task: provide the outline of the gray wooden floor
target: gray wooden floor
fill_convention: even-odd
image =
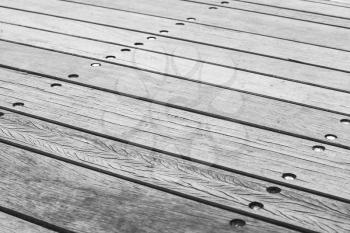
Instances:
[[[320,0],[112,0],[0,0],[0,233],[227,233],[231,232],[258,233],[350,233],[350,3],[346,0],[328,1]]]

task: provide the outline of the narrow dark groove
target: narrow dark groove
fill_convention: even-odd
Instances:
[[[303,1],[315,3],[324,5],[328,5],[337,7],[346,8],[350,8],[350,6],[342,5],[332,4],[330,3],[334,3],[328,0],[328,2],[321,2],[309,0],[301,0]],[[341,2],[335,2],[341,4],[343,3]]]
[[[152,73],[166,76],[178,79],[215,87],[229,90],[242,93],[260,97],[267,99],[270,99],[278,101],[301,106],[318,110],[331,113],[342,115],[350,118],[350,113],[345,113],[323,108],[306,104],[278,98],[261,94],[223,86],[186,78],[181,76],[172,75],[165,73],[157,72],[132,66],[125,65],[114,62],[82,56],[74,54],[67,53],[54,50],[50,50],[48,51],[56,52],[68,55],[80,57],[81,58],[94,60],[112,64],[115,65]],[[28,70],[6,65],[0,63],[0,68],[8,69],[14,71],[22,72],[33,75],[40,76],[52,79],[70,83],[95,89],[111,93],[129,97],[155,103],[162,105],[169,106],[180,109],[185,108],[180,106],[174,105],[164,102],[146,98],[133,95],[121,92],[87,84],[77,81],[70,80],[62,78],[48,74],[40,73],[34,71]],[[193,109],[194,110],[186,110],[193,112],[198,111]],[[215,117],[215,114],[210,114],[211,117]],[[41,49],[46,50],[48,49],[38,47]],[[202,113],[200,114],[207,115]]]
[[[159,34],[152,32],[147,32],[139,30],[116,26],[89,21],[76,19],[72,18],[48,14],[34,11],[24,10],[17,8],[8,7],[0,5],[1,8],[3,8],[20,11],[37,14],[53,17],[63,19],[86,23],[113,28],[141,33],[147,33],[148,35],[152,35],[161,36],[166,38],[185,41],[187,42],[200,44],[213,47],[225,49],[235,51],[267,57],[286,61],[290,61],[290,59],[269,55],[237,49],[218,45],[205,43],[205,42],[194,41],[192,40],[175,37],[169,36],[164,35],[166,34]],[[301,42],[293,40],[289,40],[289,41],[298,43],[307,44],[312,46],[325,48],[345,52],[350,52],[350,50],[347,50],[336,48],[313,44],[309,43]],[[324,66],[304,62],[300,62],[300,63],[312,66],[324,68],[337,71],[343,72],[350,73],[350,71],[341,69]],[[287,40],[285,39],[276,37],[275,39]],[[181,20],[184,22],[188,22],[189,21]],[[252,32],[247,34],[253,34]],[[258,35],[260,34],[255,34]],[[263,36],[265,35],[260,35]]]
[[[93,60],[111,64],[119,66],[147,72],[153,73],[191,82],[198,83],[219,88],[230,90],[237,92],[243,93],[268,99],[272,99],[274,100],[288,103],[301,106],[318,110],[350,117],[350,113],[345,113],[315,106],[288,100],[256,93],[230,87],[227,87],[215,84],[205,82],[197,80],[193,80],[185,77],[168,74],[140,68],[132,66],[121,64],[115,62],[83,56],[81,55],[73,54],[55,50],[48,49],[40,47],[27,45],[25,44],[19,44],[21,45],[32,47],[39,49],[55,52],[67,55],[75,56],[80,58]],[[12,70],[26,73],[39,76],[43,76],[47,78],[58,80],[82,86],[89,87],[95,89],[101,90],[112,93],[140,99],[144,97],[139,97],[125,93],[119,92],[112,90],[107,89],[100,87],[82,83],[83,82],[74,81],[62,78],[48,74],[40,73],[34,71],[22,69],[16,67],[5,65],[0,63],[0,68]],[[159,101],[160,104],[170,106],[170,104]],[[151,102],[156,102],[158,101],[146,99],[146,101]],[[7,42],[17,44],[16,42],[6,41]],[[5,41],[5,40],[0,39],[0,41]]]
[[[234,7],[233,7],[229,5],[224,5],[212,3],[207,3],[199,2],[192,0],[179,0],[181,1],[195,3],[204,5],[215,6],[222,8],[230,9],[240,11],[249,12],[258,14],[271,16],[289,19],[305,22],[312,23],[329,26],[346,29],[350,29],[350,27],[337,25],[335,24],[325,23],[311,20],[303,19],[287,16],[273,14],[260,11],[251,10]],[[75,1],[65,0],[58,0],[61,1],[73,2]],[[223,28],[228,29],[228,28],[223,27]],[[215,25],[210,25],[213,26]],[[219,26],[214,26],[217,27]]]
[[[65,229],[39,219],[33,217],[16,211],[2,206],[0,206],[0,211],[12,216],[37,225],[47,229],[51,230],[55,232],[64,233],[77,233],[70,230]],[[9,145],[11,145],[7,143],[3,143]],[[1,142],[3,140],[1,139],[0,139]]]
[[[154,51],[137,47],[130,46],[116,43],[78,36],[42,29],[35,28],[16,24],[8,23],[0,21],[0,23],[22,27],[29,28],[35,30],[43,31],[58,34],[72,37],[76,38],[89,40],[98,42],[103,43],[116,45],[131,48],[136,50],[140,50],[164,55],[173,57],[180,58],[192,61],[201,62],[207,64],[233,69],[265,76],[277,79],[279,79],[302,84],[321,88],[350,94],[350,91],[340,89],[321,85],[283,77],[281,76],[270,74],[260,72],[241,68],[210,62],[189,58],[161,52]],[[179,76],[159,72],[152,70],[143,69],[136,67],[126,65],[115,62],[107,61],[92,57],[89,57],[77,54],[74,54],[57,50],[42,47],[9,40],[4,39],[0,39],[0,41],[3,41],[35,48],[51,51],[78,57],[89,59],[102,61],[108,63],[117,65],[136,69],[154,73],[161,74],[174,77],[178,77]],[[214,84],[204,82],[191,80],[191,81],[195,82],[204,83],[210,85],[216,85]]]
[[[266,6],[280,9],[284,9],[288,10],[301,12],[306,13],[318,15],[341,19],[350,20],[350,18],[338,16],[325,14],[321,13],[308,11],[304,10],[295,9],[286,7],[283,7],[272,5],[261,3],[253,2],[245,0],[230,0],[232,1],[243,2],[256,5]]]
[[[213,164],[208,162],[196,159],[183,155],[173,153],[130,141],[112,136],[96,132],[82,128],[60,122],[35,115],[12,109],[4,106],[0,106],[0,110],[1,109],[22,115],[33,118],[43,121],[58,125],[75,130],[90,134],[112,140],[132,145],[138,147],[176,157],[190,161],[196,162],[205,165],[230,172],[261,180],[291,188],[321,196],[350,204],[350,200],[340,197],[306,188],[297,186],[261,176],[252,174],[231,168],[225,166]],[[329,142],[306,137],[301,137],[301,138],[312,141],[319,142],[333,146],[339,146],[335,144]],[[265,127],[256,127],[266,130],[269,130]],[[274,130],[274,132],[281,133],[283,134],[283,132]],[[297,137],[299,136],[291,135],[290,136]],[[247,125],[252,126],[249,122]],[[344,149],[350,149],[349,147]],[[244,124],[243,122],[239,124]]]
[[[294,230],[305,233],[318,233],[318,232],[297,226],[284,222],[265,217],[261,215],[256,214],[245,211],[228,206],[220,204],[216,202],[209,201],[205,199],[190,195],[160,186],[149,183],[118,174],[114,172],[109,171],[96,167],[82,163],[69,159],[39,150],[29,147],[10,141],[0,138],[0,143],[15,147],[29,151],[33,153],[39,154],[56,160],[61,161],[77,166],[87,169],[102,173],[107,175],[128,181],[136,184],[144,186],[164,192],[197,202],[203,204],[209,205],[213,207],[236,213],[253,218],[289,229]],[[66,232],[62,231],[62,233],[74,233],[66,230]]]
[[[132,11],[119,9],[110,7],[106,7],[93,4],[86,3],[76,2],[72,0],[57,0],[60,1],[67,2],[84,5],[92,6],[94,7],[107,9],[131,13],[148,16],[152,17],[161,18],[167,19],[175,21],[180,21],[188,23],[196,24],[204,26],[218,28],[226,30],[232,31],[249,34],[252,35],[256,35],[264,37],[276,39],[303,44],[319,47],[324,48],[336,50],[346,52],[350,52],[350,50],[347,50],[333,47],[306,42],[295,40],[274,36],[257,33],[246,31],[235,29],[218,26],[214,26],[209,24],[200,23],[195,21],[189,21],[180,19],[176,19],[168,17],[165,17],[157,15],[143,13]],[[193,1],[194,4],[195,3],[201,4],[203,3]],[[199,43],[203,43],[201,42],[192,41],[190,42]],[[179,0],[184,1],[193,2],[189,0]],[[214,4],[204,4],[207,5],[213,5],[214,7]],[[186,39],[178,38],[177,39],[185,40]],[[114,26],[112,27],[116,27],[118,26]],[[345,27],[345,29],[349,29],[347,28]],[[212,46],[216,46],[218,45],[214,45]],[[254,12],[257,13],[259,12]],[[95,22],[90,22],[93,23]],[[332,26],[334,25],[329,25]],[[125,28],[120,28],[123,29]],[[169,36],[164,36],[167,37]],[[172,37],[175,38],[177,37]],[[226,48],[229,49],[231,48]]]

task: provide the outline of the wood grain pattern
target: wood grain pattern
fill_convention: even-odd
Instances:
[[[119,27],[123,29],[134,30],[177,39],[209,45],[215,47],[220,47],[228,49],[241,50],[268,56],[271,56],[286,60],[294,60],[316,65],[339,69],[346,71],[350,71],[350,60],[348,52],[315,46],[256,35],[206,26],[186,23],[186,27],[180,27],[174,23],[178,21],[132,13],[76,4],[54,0],[17,0],[15,1],[3,0],[0,6],[12,7],[29,11],[33,11],[57,16],[97,23],[111,27]],[[19,18],[15,19],[15,10],[1,9],[1,13],[2,21],[9,22],[21,20],[21,24],[26,24],[23,18],[27,15],[33,15],[33,13],[24,14],[19,10]],[[342,35],[339,39],[335,36],[329,37],[330,31],[326,30],[328,34],[317,38],[331,38],[344,47],[350,46],[347,42],[350,38],[348,35]],[[310,31],[302,33],[305,35],[311,35]],[[167,33],[159,33],[163,30],[169,31]],[[350,35],[349,29],[345,31]],[[323,31],[319,27],[318,31]]]
[[[144,6],[143,12],[147,14],[150,7],[153,12],[159,9],[155,15],[177,19],[185,19],[189,17],[197,18],[197,22],[203,23],[205,25],[209,25],[251,33],[288,40],[319,45],[339,49],[350,50],[350,46],[345,44],[350,38],[350,34],[347,29],[318,24],[307,22],[303,22],[285,18],[276,18],[276,16],[267,15],[244,11],[234,11],[223,7],[213,10],[209,9],[209,5],[195,3],[188,1],[168,0],[164,1],[156,0]],[[48,4],[52,4],[56,5],[57,0],[52,0],[48,1],[42,1]],[[57,6],[72,5],[68,2],[59,2]],[[81,5],[76,8],[84,8],[87,6]],[[118,15],[123,12],[113,11]],[[124,4],[130,4],[130,1],[125,1]],[[61,11],[58,7],[54,12]],[[111,20],[106,14],[106,19]],[[169,5],[171,5],[171,11],[169,11]],[[158,18],[154,21],[158,21],[162,18]],[[327,36],[332,33],[332,37]],[[43,6],[39,0],[40,6]],[[131,19],[134,17],[130,15]]]
[[[0,212],[0,228],[2,233],[53,233],[55,232],[34,224],[15,217],[2,212]]]
[[[9,208],[14,209],[72,231],[80,233],[94,232],[99,233],[128,233],[141,232],[154,233],[162,232],[166,233],[201,232],[205,233],[220,232],[224,233],[233,232],[293,232],[293,231],[216,208],[140,185],[90,170],[59,161],[13,147],[1,143],[0,150],[0,174],[2,178],[0,184],[1,195],[0,204]],[[230,226],[231,219],[244,219],[247,225],[242,228],[234,228]]]
[[[55,81],[48,79],[1,70],[1,94],[0,105],[12,108],[12,104],[16,102],[22,102],[26,104],[22,107],[15,107],[16,110],[32,114],[80,128],[132,142],[200,161],[229,169],[238,170],[258,176],[289,184],[298,185],[309,190],[313,190],[335,196],[349,199],[350,190],[343,188],[348,185],[350,177],[349,166],[349,151],[331,146],[326,146],[326,150],[322,152],[313,151],[312,147],[319,144],[312,141],[304,140],[227,121],[138,100],[62,82],[62,87],[49,87]],[[282,179],[282,173],[295,173],[299,179],[291,181]],[[202,98],[203,102],[195,102],[193,106],[207,106],[214,110],[207,98]],[[171,98],[180,102],[188,102],[182,95]],[[240,110],[236,111],[240,114],[244,113]],[[232,99],[225,95],[225,99]]]
[[[304,20],[312,22],[330,25],[341,27],[350,27],[350,20],[341,18],[334,17],[326,15],[314,14],[313,12],[297,11],[291,9],[281,8],[276,7],[272,5],[271,6],[258,4],[254,4],[253,2],[239,1],[232,0],[230,1],[206,0],[198,0],[192,1],[190,2],[196,2],[218,6],[230,8],[234,10],[238,10],[253,11],[257,13],[276,15],[275,16],[290,18],[298,20]],[[86,2],[92,2],[101,5],[101,1],[87,0]]]
[[[30,118],[7,112],[2,112],[6,114],[0,119],[0,138],[25,146],[39,150],[56,156],[99,168],[119,175],[171,190],[189,196],[254,214],[303,228],[320,232],[346,232],[350,230],[350,223],[346,220],[350,219],[350,205],[314,195],[294,190],[289,188],[281,187],[283,191],[279,194],[269,194],[266,190],[267,186],[273,188],[274,184],[223,171],[189,161],[150,151],[127,144],[109,140],[50,124]],[[265,208],[257,211],[249,208],[249,204],[253,201],[263,203]]]
[[[255,13],[256,16],[260,14],[285,18],[294,19],[289,22],[294,23],[294,20],[311,22],[319,24],[323,24],[340,27],[350,28],[350,20],[328,16],[315,14],[307,12],[295,11],[287,9],[276,8],[272,6],[253,4],[248,2],[238,1],[203,0],[198,0],[180,1],[174,0],[156,1],[150,7],[150,3],[145,0],[139,0],[126,3],[126,0],[119,1],[107,0],[63,0],[63,1],[97,5],[98,6],[113,8],[137,12],[143,14],[150,14],[162,17],[170,17],[170,18],[183,20],[185,13],[187,17],[197,12],[192,12],[192,9],[205,8],[215,6],[220,9],[220,14],[224,14],[224,12],[229,15],[231,13],[235,14],[239,12],[244,13],[246,12]],[[235,26],[231,23],[223,22],[223,18],[219,19],[217,14],[206,14],[202,15],[197,13],[196,22],[218,26],[220,25]],[[168,11],[168,14],[164,14],[166,4],[178,7],[179,11]],[[195,5],[196,3],[206,4],[208,5]],[[227,11],[228,8],[234,11],[234,12]],[[222,9],[226,9],[223,13]]]
[[[231,0],[233,1],[246,2],[271,6],[278,8],[295,10],[298,11],[307,12],[311,12],[317,14],[330,16],[349,19],[349,9],[344,8],[342,7],[336,6],[329,4],[329,2],[326,4],[315,4],[315,1],[294,0],[292,1],[269,0]]]
[[[153,102],[171,106],[231,121],[248,124],[258,127],[267,128],[270,130],[300,137],[310,138],[315,139],[327,144],[330,143],[347,148],[350,139],[349,128],[339,122],[347,116],[310,108],[244,93],[187,81],[170,77],[162,76],[140,75],[138,71],[133,73],[127,69],[122,69],[118,76],[100,78],[100,76],[105,76],[107,72],[103,72],[98,68],[93,68],[89,65],[95,62],[80,61],[81,70],[76,70],[72,73],[82,74],[82,78],[74,79],[73,81],[86,84],[97,87],[117,93],[124,93],[127,95]],[[338,138],[332,142],[324,138],[328,134],[334,134]],[[49,68],[45,73],[46,75],[59,74],[63,72],[59,71],[54,73]],[[18,84],[27,83],[29,80],[24,77],[18,79]],[[13,79],[7,77],[0,81],[5,85]],[[67,74],[61,78],[67,80],[72,80]],[[60,65],[67,68],[70,64],[64,63]],[[53,64],[57,65],[61,61],[57,59]],[[64,86],[63,90],[69,89],[70,85]],[[31,84],[32,88],[36,88],[35,84]],[[91,75],[85,76],[85,72],[90,74]],[[54,82],[47,79],[45,82]],[[103,101],[103,92],[100,100]],[[75,67],[79,63],[73,63]],[[291,114],[296,118],[290,118]],[[258,112],[258,117],[254,114]]]
[[[118,64],[134,67],[137,69],[132,69],[120,66],[115,66],[104,62],[98,70],[102,72],[99,79],[99,86],[106,88],[110,87],[111,83],[120,83],[129,82],[132,87],[146,91],[153,89],[148,86],[151,84],[143,79],[149,79],[149,76],[159,80],[164,80],[170,78],[159,74],[138,70],[143,69],[159,72],[163,70],[168,74],[178,77],[187,79],[190,81],[212,84],[216,86],[234,89],[284,100],[315,107],[330,111],[338,112],[346,114],[350,114],[350,94],[344,93],[322,88],[287,81],[241,71],[236,71],[228,68],[201,63],[195,64],[198,68],[192,72],[185,72],[190,69],[189,65],[193,65],[193,62],[183,59],[173,59],[174,64],[181,64],[178,69],[166,69],[163,64],[172,57],[161,55],[138,58],[139,56],[137,52],[130,56],[122,56],[114,59],[110,59],[102,54],[96,54],[101,47],[97,42],[92,42],[95,46],[88,44],[86,40],[73,38],[75,43],[53,34],[53,42],[45,35],[39,35],[32,30],[28,29],[34,35],[28,39],[28,34],[26,30],[22,30],[23,36],[18,36],[19,40],[33,44],[41,44],[34,42],[44,37],[49,42],[45,43],[46,48],[64,52],[69,54],[62,54],[55,52],[0,41],[0,48],[3,52],[4,56],[0,56],[0,64],[3,65],[68,79],[65,74],[69,71],[75,72],[84,77],[85,84],[96,85],[95,81],[89,84],[89,80],[97,74],[90,72],[90,69],[80,68],[93,61],[72,56],[76,51],[80,55],[100,59]],[[175,80],[174,86],[181,82],[181,85],[198,85],[192,82]],[[70,68],[71,64],[75,64],[77,69]],[[108,48],[103,48],[105,54],[108,54]],[[125,86],[125,90],[133,89]],[[172,85],[170,80],[167,86]],[[151,83],[154,85],[160,85],[156,83]],[[221,90],[218,88],[212,88],[216,90]],[[72,45],[77,45],[72,49]]]
[[[34,31],[30,29],[1,23],[1,29],[0,38],[10,40],[37,45],[54,49],[56,47],[49,45],[50,41],[54,41],[61,46],[60,50],[68,50],[80,54],[91,48],[92,52],[84,55],[93,56],[100,56],[104,58],[108,55],[113,55],[117,57],[119,61],[126,61],[141,68],[154,69],[160,72],[172,72],[177,74],[193,76],[199,79],[209,69],[204,65],[218,65],[227,68],[239,69],[243,71],[248,70],[274,78],[278,77],[279,79],[288,80],[350,92],[350,73],[342,72],[276,59],[240,52],[208,46],[177,40],[157,36],[156,41],[148,41],[149,34],[129,31],[112,28],[108,28],[101,26],[44,16],[24,13],[20,14],[16,11],[10,11],[12,12],[9,16],[12,22],[24,24],[31,27],[71,34],[77,37],[64,36],[65,35],[37,30]],[[133,54],[119,51],[126,47],[133,50]],[[204,63],[199,71],[195,69],[198,65],[198,61]],[[133,44],[138,41],[142,42],[144,45],[140,47]],[[93,40],[85,40],[75,37],[91,38]],[[164,61],[164,54],[171,56]],[[182,62],[181,58],[193,60],[187,60]],[[67,43],[69,44],[68,48],[63,46]],[[160,68],[154,64],[160,64]],[[120,43],[115,45],[114,41]],[[8,17],[1,20],[8,20]]]

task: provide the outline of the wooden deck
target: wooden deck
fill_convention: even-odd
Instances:
[[[109,0],[0,0],[0,233],[263,233],[350,233],[350,0]]]

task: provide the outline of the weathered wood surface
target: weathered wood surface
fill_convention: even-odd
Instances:
[[[332,6],[332,4],[336,4],[335,2],[329,3],[331,2],[322,2],[318,4],[315,4],[315,1],[295,0],[291,1],[269,0],[233,0],[231,1],[247,2],[255,4],[258,4],[270,6],[283,9],[287,9],[316,14],[331,16],[333,17],[349,19],[350,18],[349,13],[349,9],[337,6]]]
[[[29,222],[23,220],[8,214],[1,212],[0,213],[0,229],[1,233],[53,233],[55,232]],[[3,154],[0,155],[3,156]]]
[[[350,71],[350,59],[347,51],[343,51],[278,39],[212,27],[187,23],[185,27],[176,24],[176,20],[147,16],[139,14],[113,10],[90,6],[83,6],[79,4],[64,2],[53,0],[46,1],[38,0],[15,1],[3,0],[0,6],[11,7],[28,11],[33,11],[39,14],[48,14],[57,17],[61,17],[94,23],[92,27],[98,24],[109,26],[104,28],[105,34],[114,27],[124,29],[144,32],[160,36],[168,37],[186,41],[234,50],[244,51],[265,56],[270,56],[284,60],[294,60],[314,65],[318,65],[331,68],[338,69],[348,72]],[[1,16],[1,21],[9,22],[18,21],[25,25],[27,20],[32,17],[34,13],[25,13],[21,10],[17,10],[18,17],[15,10],[1,8],[0,12]],[[342,35],[340,39],[335,40],[346,47],[350,38],[348,35]],[[329,31],[327,34],[318,38],[337,38],[335,37],[329,37]],[[161,33],[164,29],[168,33]],[[114,37],[113,42],[119,40]],[[308,36],[310,33],[303,32]],[[94,15],[89,13],[94,11]],[[346,30],[350,34],[350,31]]]
[[[322,197],[280,186],[281,193],[270,194],[265,190],[269,187],[273,187],[275,184],[254,179],[202,165],[189,161],[136,147],[131,145],[109,140],[41,121],[5,111],[1,111],[4,115],[0,118],[0,138],[24,146],[48,153],[62,158],[71,160],[111,172],[118,175],[150,184],[189,196],[230,208],[237,209],[266,218],[290,224],[298,227],[321,232],[345,232],[350,230],[350,205]],[[253,202],[263,203],[264,208],[260,210],[251,210],[248,205]]]
[[[198,18],[198,22],[223,28],[237,30],[241,32],[247,32],[249,36],[254,36],[250,33],[261,35],[265,37],[272,37],[297,42],[310,44],[344,50],[350,50],[350,45],[346,45],[350,38],[350,33],[347,29],[307,22],[303,22],[285,18],[279,18],[276,21],[276,16],[264,15],[251,12],[233,11],[231,9],[223,8],[212,10],[208,9],[209,6],[190,2],[174,0],[160,1],[162,0],[156,0],[151,5],[145,6],[145,14],[148,8],[158,9],[156,5],[161,6],[162,16],[168,17],[185,19],[191,17]],[[160,26],[163,19],[141,15],[137,15],[132,13],[94,7],[92,10],[90,6],[55,0],[19,0],[14,1],[8,0],[3,0],[2,5],[11,6],[6,2],[17,2],[21,5],[16,4],[10,5],[18,8],[39,11],[45,13],[51,12],[55,14],[59,12],[64,12],[67,10],[73,13],[76,10],[79,10],[79,14],[74,13],[76,18],[85,11],[94,11],[93,18],[100,14],[96,11],[104,12],[104,14],[113,14],[114,18],[105,15],[104,19],[108,19],[108,24],[114,24],[113,19],[120,20],[128,15],[128,20],[126,20],[124,27],[133,28],[136,24],[140,25],[138,20],[152,21]],[[215,31],[215,34],[220,33],[220,30],[200,25],[201,31],[204,34],[206,27],[210,32]],[[169,11],[169,5],[171,5],[171,11]],[[221,44],[216,41],[216,45]],[[206,36],[210,37],[210,33]],[[332,33],[332,37],[328,36]],[[131,4],[127,2],[124,4]]]
[[[204,67],[198,71],[194,70],[199,64],[196,62],[201,62],[210,64],[262,74],[270,77],[298,82],[350,92],[350,73],[336,71],[272,58],[246,53],[223,49],[177,40],[157,36],[156,41],[150,41],[146,39],[151,35],[145,33],[141,33],[111,28],[68,20],[38,15],[32,15],[25,18],[25,20],[21,20],[27,13],[19,14],[12,18],[12,22],[24,24],[28,26],[73,35],[77,37],[64,36],[56,33],[50,34],[46,32],[37,30],[34,31],[27,28],[4,24],[0,24],[2,31],[0,38],[43,46],[48,46],[49,41],[54,41],[60,44],[71,43],[68,47],[76,53],[81,53],[91,48],[93,54],[98,55],[104,58],[108,55],[115,55],[120,61],[127,60],[138,67],[149,69],[155,69],[161,72],[174,72],[181,75],[188,74],[194,76],[202,75],[208,70]],[[133,46],[135,53],[132,57],[129,52],[122,52],[119,50],[127,48],[132,49]],[[143,42],[144,46],[134,46],[135,41]],[[191,59],[191,61],[181,62],[180,58]],[[92,38],[88,41],[75,37]],[[161,68],[158,68],[156,64],[161,64]],[[164,54],[169,55],[169,58],[165,58]],[[2,20],[7,20],[10,18],[0,18]],[[83,47],[80,43],[85,43]],[[17,11],[11,11],[15,14]],[[121,44],[115,44],[116,41]],[[158,53],[149,53],[153,51]],[[54,48],[51,44],[50,48]],[[187,64],[191,64],[189,68]]]
[[[281,17],[295,20],[311,22],[319,24],[324,24],[339,27],[350,28],[350,20],[323,15],[315,14],[307,12],[295,11],[287,9],[276,8],[271,6],[261,5],[240,1],[229,1],[207,0],[197,0],[183,1],[179,2],[178,0],[157,1],[150,7],[149,3],[145,0],[129,1],[126,5],[126,0],[119,1],[107,0],[64,0],[62,1],[81,3],[86,4],[90,4],[98,6],[131,11],[143,14],[150,14],[161,17],[169,17],[176,19],[183,20],[186,13],[185,18],[187,18],[191,15],[196,14],[196,22],[216,26],[222,26],[226,25],[230,27],[235,26],[232,22],[223,22],[224,18],[219,19],[218,14],[201,14],[193,11],[193,8],[197,9],[202,8],[204,9],[215,6],[219,9],[219,14],[232,13],[226,10],[229,9],[234,10],[233,14],[244,13],[248,12],[258,14]],[[168,11],[165,15],[166,4],[177,7],[178,11]],[[196,5],[196,3],[206,4],[208,5]],[[223,12],[222,10],[224,6],[225,10]],[[289,22],[294,23],[294,20]]]
[[[183,156],[227,169],[236,170],[287,184],[297,185],[307,189],[343,198],[350,199],[350,190],[343,188],[348,185],[350,174],[347,164],[349,160],[348,151],[337,147],[326,145],[326,150],[321,152],[313,151],[313,146],[321,144],[310,141],[239,124],[186,111],[96,90],[63,82],[61,87],[49,87],[58,81],[1,70],[1,94],[0,105],[12,108],[12,104],[16,102],[24,102],[24,107],[14,107],[17,110],[67,124],[72,127],[76,127],[149,147]],[[283,173],[293,173],[297,175],[298,179],[292,181],[281,178]],[[210,106],[206,96],[202,102],[196,102],[194,106]],[[188,101],[182,96],[174,96],[168,99]],[[344,125],[344,130],[350,130]],[[215,106],[209,109],[216,110]],[[231,99],[225,95],[225,99]],[[300,112],[294,112],[299,116]],[[242,112],[237,109],[237,113]],[[221,99],[218,103],[222,103]]]
[[[151,232],[177,233],[190,232],[201,232],[205,233],[220,232],[273,232],[277,233],[294,231],[254,219],[206,205],[184,198],[150,188],[121,179],[50,158],[3,144],[0,145],[0,174],[2,178],[0,185],[0,205],[13,209],[63,228],[76,232],[118,233]],[[230,225],[232,219],[241,219],[247,222],[243,228],[235,228]]]
[[[60,37],[52,35],[54,41],[45,43],[46,48],[64,52],[70,54],[64,54],[1,41],[0,48],[5,56],[0,56],[0,65],[8,66],[67,79],[66,72],[78,73],[86,80],[85,84],[96,85],[95,81],[89,82],[96,75],[100,76],[98,83],[100,87],[107,88],[114,84],[128,82],[131,87],[125,86],[118,90],[122,92],[134,89],[144,93],[150,92],[156,88],[149,85],[165,88],[161,92],[167,92],[168,86],[174,85],[181,90],[181,86],[194,86],[198,88],[197,82],[211,84],[216,86],[234,89],[283,100],[345,114],[350,114],[350,94],[308,85],[273,78],[251,73],[203,63],[194,64],[190,61],[179,58],[172,61],[176,64],[181,64],[178,69],[167,69],[164,65],[170,57],[158,54],[149,54],[148,58],[143,55],[139,56],[137,52],[130,56],[119,56],[114,59],[106,59],[108,48],[103,48],[100,54],[96,54],[101,47],[100,43],[96,42],[73,38],[75,43]],[[88,56],[101,60],[137,68],[133,69],[104,63],[94,72],[86,68],[86,64],[94,62],[90,60],[72,56],[75,52],[82,56]],[[22,30],[23,35],[17,37],[20,42],[31,42],[31,45],[42,45],[34,41],[43,41],[43,36],[28,28],[29,32]],[[164,70],[166,74],[196,82],[192,83],[182,80],[173,80],[169,77],[155,73],[142,71],[138,69],[160,72]],[[152,97],[161,100],[163,95],[157,90],[157,95]],[[224,91],[217,87],[212,87],[215,93]],[[194,65],[197,70],[193,72],[186,72]],[[45,40],[51,40],[46,36],[48,32],[44,32]],[[11,38],[3,35],[0,38]],[[165,85],[163,81],[170,79]],[[77,68],[71,68],[73,63]],[[28,38],[31,31],[33,36]],[[150,79],[156,80],[150,83]]]
[[[90,66],[94,61],[91,62],[81,61],[80,66],[83,69],[89,69],[93,75],[85,76],[89,79],[84,79],[84,71],[76,72],[71,72],[75,74],[82,74],[83,76],[75,79],[69,78],[68,72],[63,76],[59,76],[65,79],[98,87],[115,93],[119,93],[153,102],[171,106],[178,108],[235,122],[242,123],[290,135],[317,140],[323,143],[335,145],[347,148],[350,138],[350,128],[340,122],[346,116],[279,101],[267,98],[235,91],[183,80],[170,77],[158,76],[144,77],[137,72],[133,73],[127,69],[119,70],[123,73],[119,76],[100,78],[108,73],[101,73],[99,68]],[[9,81],[9,85],[13,85],[11,77],[5,77],[1,80],[4,86]],[[29,82],[24,76],[19,76],[17,80],[18,84]],[[337,136],[336,140],[331,141],[324,138],[328,134],[333,134]],[[96,95],[101,97],[101,103],[103,102],[105,93],[100,93],[98,91]],[[70,85],[60,89],[69,91]],[[43,80],[38,79],[38,86]],[[15,92],[12,97],[20,95]],[[255,112],[259,112],[259,116],[254,115]],[[60,60],[55,60],[55,66]],[[34,89],[36,84],[30,84]],[[50,71],[53,74],[61,74],[61,72],[54,73]],[[44,74],[49,75],[48,70]],[[77,64],[78,63],[74,63],[74,68]],[[298,117],[291,118],[293,115]]]

